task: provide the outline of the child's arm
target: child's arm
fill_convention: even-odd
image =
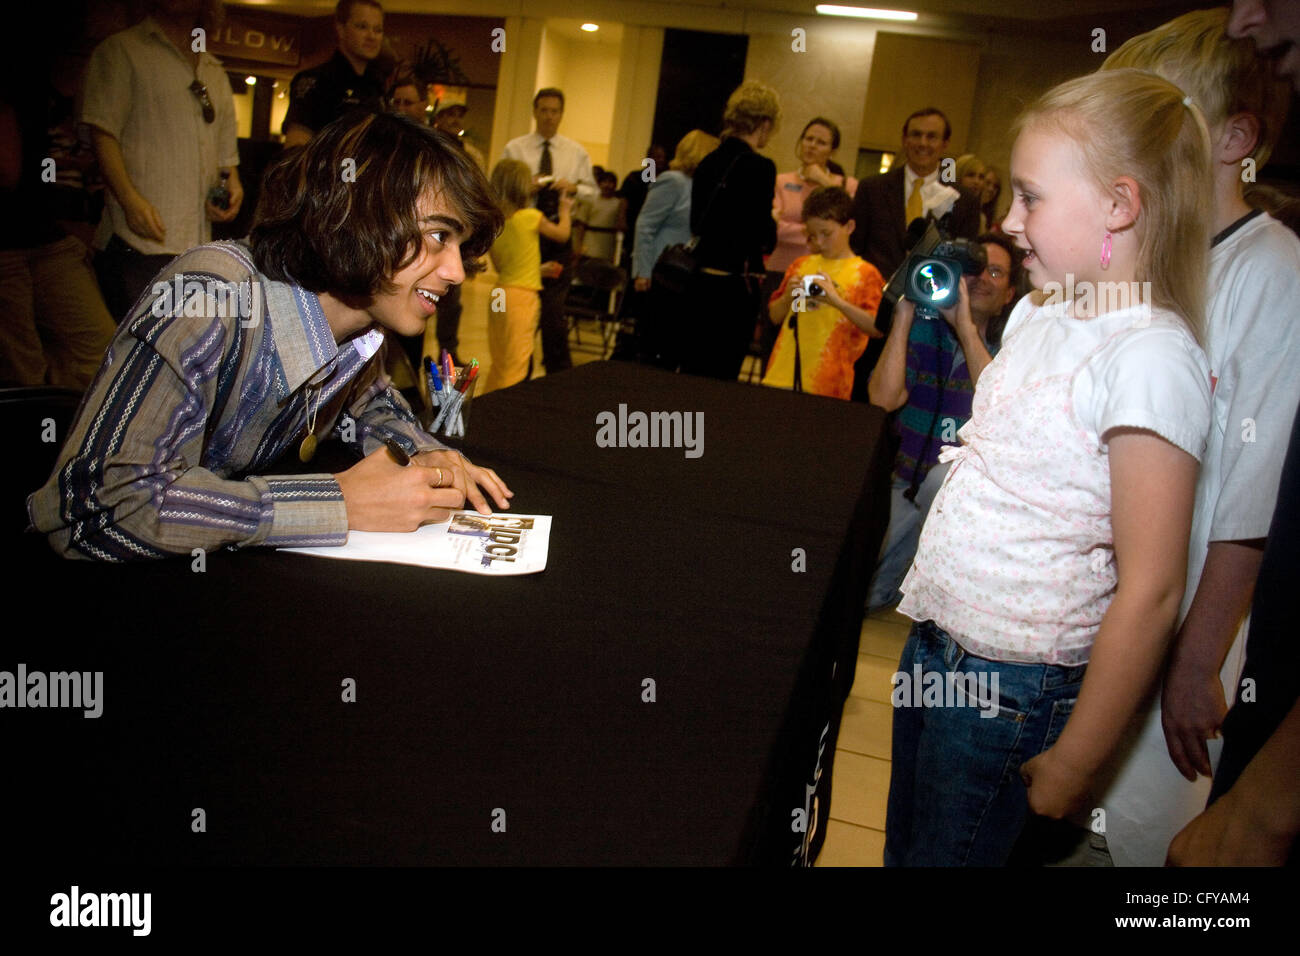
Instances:
[[[572,195],[562,194],[559,203],[559,221],[554,223],[544,217],[539,221],[538,230],[543,237],[559,242],[567,241],[572,229],[571,212],[573,201]]]
[[[769,302],[768,307],[768,313],[771,324],[781,325],[792,312],[795,290],[801,286],[802,276],[798,273],[798,268],[803,259],[799,259],[790,265],[787,269],[780,286]]]
[[[877,270],[860,260],[858,274],[849,290],[849,294],[855,301],[849,301],[834,281],[822,283],[826,291],[825,301],[839,311],[862,331],[874,338],[884,337],[875,324],[876,312],[881,301],[884,285],[883,279]]]
[[[885,336],[876,328],[874,313],[851,303],[841,295],[832,281],[826,287],[825,299],[827,304],[839,311],[862,331],[874,338],[880,338]]]
[[[1108,432],[1114,550],[1119,578],[1116,593],[1101,622],[1075,708],[1055,745],[1021,766],[1032,812],[1060,819],[1082,808],[1092,784],[1118,744],[1123,731],[1157,677],[1171,639],[1185,585],[1187,555],[1198,464],[1192,456],[1147,430],[1119,427]]]

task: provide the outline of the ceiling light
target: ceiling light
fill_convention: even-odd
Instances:
[[[919,15],[915,12],[828,4],[817,4],[815,8],[817,13],[824,15],[899,21],[916,21]]]
[[[256,76],[250,75],[245,77],[245,83],[249,86],[255,86],[257,82]]]
[[[599,30],[599,25],[594,23],[583,23],[581,26],[581,30],[588,32],[595,32]]]

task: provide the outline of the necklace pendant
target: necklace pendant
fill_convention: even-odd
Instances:
[[[309,433],[300,444],[299,451],[299,457],[301,462],[306,463],[312,459],[315,453],[317,446],[317,439],[314,433]]]

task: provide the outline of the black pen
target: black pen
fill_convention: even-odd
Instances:
[[[397,464],[404,466],[409,465],[411,460],[409,456],[398,442],[391,437],[385,436],[382,440]]]

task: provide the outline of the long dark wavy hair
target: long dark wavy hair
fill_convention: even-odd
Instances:
[[[267,170],[250,238],[255,264],[269,278],[292,282],[311,291],[366,298],[392,291],[391,277],[418,257],[425,230],[418,221],[420,199],[432,189],[465,226],[460,248],[467,277],[482,269],[480,260],[502,228],[503,219],[481,171],[452,137],[397,115],[359,112],[331,122],[305,146],[288,151]]]

